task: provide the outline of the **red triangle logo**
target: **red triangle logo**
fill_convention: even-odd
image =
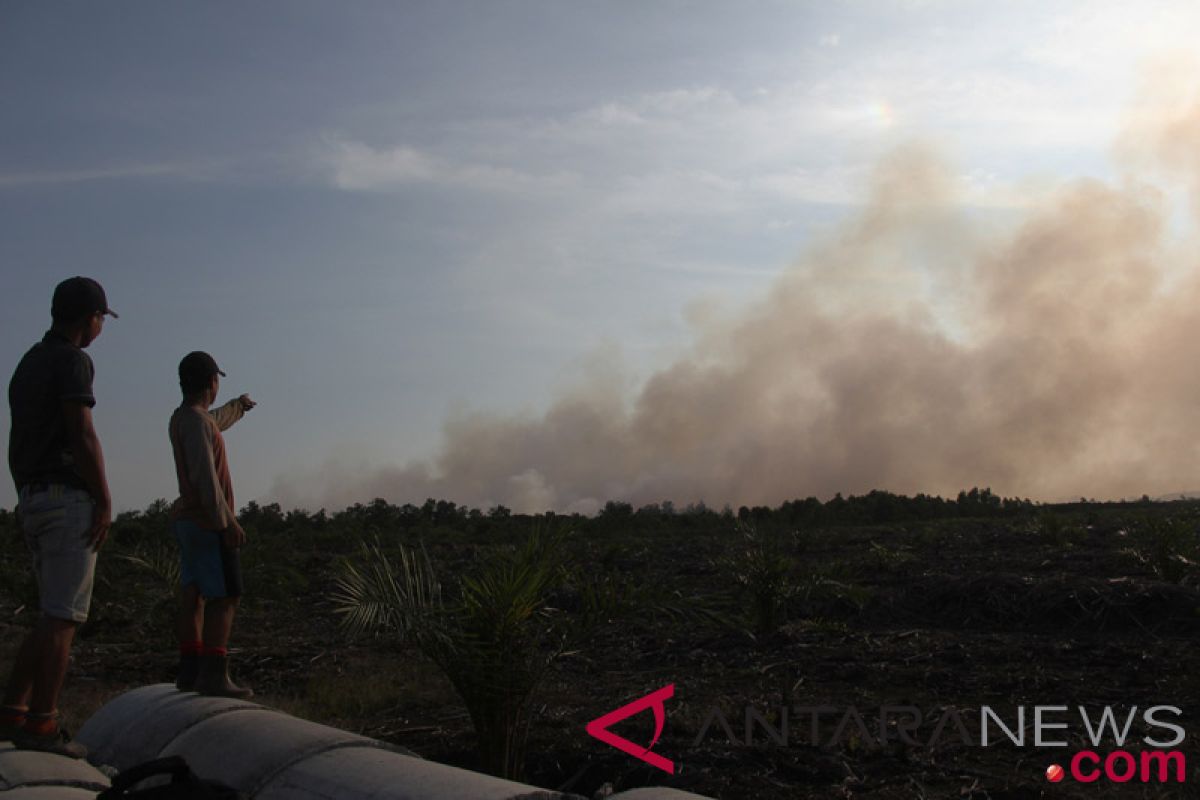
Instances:
[[[588,734],[601,741],[670,774],[674,774],[674,762],[650,752],[660,737],[665,723],[665,701],[674,695],[674,684],[670,684],[589,722],[586,728]],[[655,716],[655,733],[648,747],[643,748],[626,739],[615,734],[608,730],[611,726],[650,707]]]

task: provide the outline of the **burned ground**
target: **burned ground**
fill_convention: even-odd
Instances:
[[[1147,751],[1141,739],[1167,733],[1145,726],[1140,711],[1157,704],[1183,708],[1183,719],[1160,716],[1194,731],[1200,691],[1192,653],[1200,623],[1200,567],[1196,563],[1200,506],[1187,503],[1026,506],[980,516],[955,516],[944,509],[924,519],[793,524],[770,515],[673,512],[607,514],[595,519],[529,520],[497,513],[415,524],[377,504],[332,519],[251,507],[243,515],[252,540],[245,553],[248,593],[235,633],[236,670],[269,706],[405,746],[432,759],[471,768],[478,766],[471,720],[447,679],[413,647],[394,636],[348,638],[330,600],[342,558],[355,557],[363,540],[425,545],[446,587],[538,524],[571,528],[567,541],[574,576],[611,576],[631,600],[558,661],[533,698],[525,781],[590,796],[608,783],[616,790],[660,783],[720,798],[904,798],[1197,797],[1192,783],[1048,783],[1044,770],[1083,749]],[[173,679],[172,558],[161,505],[121,519],[101,561],[92,620],[80,631],[63,704],[67,721],[76,725],[114,695],[138,685]],[[669,776],[587,736],[586,722],[669,683],[675,686],[658,752],[676,763],[677,774]],[[33,615],[33,588],[12,516],[3,516],[0,611],[6,660]],[[1109,740],[1092,749],[1076,716],[1080,705],[1090,714],[1139,710],[1124,749]],[[1020,707],[1026,707],[1024,747],[1001,741],[978,747],[981,708],[986,705],[1015,730]],[[1033,747],[1033,707],[1068,706],[1048,719],[1071,720],[1065,747]],[[654,734],[651,715],[643,713],[614,726],[614,732],[643,744]],[[549,600],[566,615],[577,607],[577,593],[570,583]],[[1193,776],[1200,759],[1191,736],[1181,744]]]

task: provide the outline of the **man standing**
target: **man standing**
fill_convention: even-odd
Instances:
[[[232,483],[222,434],[256,404],[245,394],[212,411],[223,373],[209,354],[195,350],[184,357],[178,366],[183,401],[170,418],[169,429],[180,494],[172,509],[172,527],[181,549],[182,610],[178,623],[180,663],[176,686],[182,691],[196,691],[206,695],[247,698],[254,692],[233,683],[228,674],[228,640],[242,589],[239,549],[247,538],[236,517]]]
[[[101,446],[92,421],[94,366],[85,349],[101,334],[106,315],[116,318],[98,281],[76,276],[58,284],[52,298],[52,329],[22,357],[10,381],[11,430],[8,455],[10,470],[17,489],[21,527],[32,554],[42,615],[18,650],[0,712],[0,739],[11,739],[18,748],[42,750],[77,758],[86,756],[86,748],[71,741],[57,723],[57,705],[75,632],[89,614],[97,552],[110,529],[112,509]]]

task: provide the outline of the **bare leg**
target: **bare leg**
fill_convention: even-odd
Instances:
[[[35,630],[26,635],[16,655],[3,701],[4,706],[16,708],[24,708],[28,706],[32,689],[35,670],[36,636]]]
[[[205,602],[196,584],[189,584],[182,587],[180,594],[180,608],[177,620],[177,634],[180,647],[179,665],[176,678],[176,687],[181,691],[194,691],[201,653],[201,633],[204,614]]]
[[[207,601],[207,607],[204,611],[203,642],[206,648],[227,648],[236,609],[239,603],[239,597],[226,597],[224,598],[212,598]]]
[[[189,584],[181,589],[181,608],[177,626],[178,639],[181,644],[200,641],[203,621],[205,612],[205,601],[195,584]]]
[[[49,714],[56,710],[58,697],[66,674],[72,641],[80,623],[43,616],[35,629],[34,658],[34,671],[30,704],[30,714]]]

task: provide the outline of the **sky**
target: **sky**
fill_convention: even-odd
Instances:
[[[1198,102],[1187,53],[1200,34],[1200,8],[1191,3],[1019,2],[371,2],[5,2],[0,11],[0,369],[10,371],[48,326],[53,285],[76,273],[99,279],[120,316],[89,349],[96,366],[94,413],[117,510],[177,495],[165,425],[179,398],[175,366],[188,350],[210,351],[226,373],[221,400],[247,391],[260,405],[225,435],[238,499],[331,510],[374,498],[420,503],[429,495],[481,507],[592,512],[606,501],[749,504],[880,489],[949,494],[977,485],[1036,499],[1154,495],[1200,488],[1200,450],[1187,442],[1200,380],[1191,377],[1196,229]],[[12,484],[0,481],[0,507],[16,503]]]

